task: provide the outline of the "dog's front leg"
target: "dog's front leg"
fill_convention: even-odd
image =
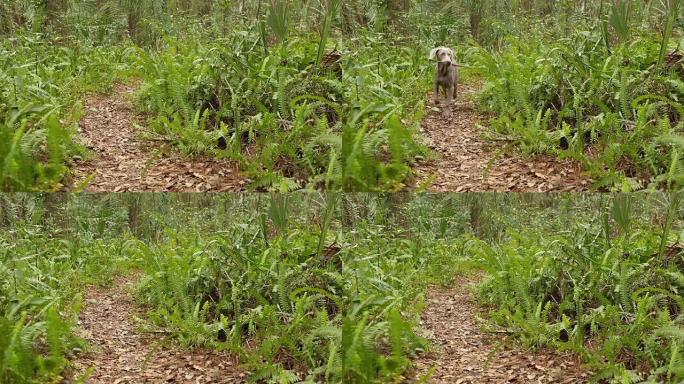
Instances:
[[[446,90],[447,108],[452,108],[454,93],[455,88],[453,87],[447,87]]]
[[[439,83],[437,79],[436,78],[434,82],[433,93],[433,97],[434,103],[435,105],[439,105]]]

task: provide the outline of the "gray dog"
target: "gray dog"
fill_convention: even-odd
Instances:
[[[433,49],[430,53],[429,60],[437,59],[437,66],[434,81],[434,100],[435,104],[439,104],[439,90],[442,89],[446,95],[446,102],[447,107],[452,107],[453,99],[457,97],[458,89],[458,67],[456,63],[453,50],[446,47],[440,47]]]

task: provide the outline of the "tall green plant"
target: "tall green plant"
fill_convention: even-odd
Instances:
[[[279,42],[285,42],[287,39],[290,31],[291,15],[290,11],[291,5],[289,1],[271,0],[269,4],[270,7],[266,21],[271,30],[275,35]]]
[[[681,5],[681,2],[677,0],[665,0],[665,11],[664,15],[665,19],[664,28],[662,32],[662,36],[657,66],[657,70],[662,70],[663,64],[674,29],[674,25],[679,16],[679,9]]]

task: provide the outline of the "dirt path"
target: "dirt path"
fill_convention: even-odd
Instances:
[[[578,164],[571,161],[562,161],[546,156],[529,159],[514,154],[499,143],[492,143],[481,138],[477,123],[478,116],[475,111],[472,99],[476,90],[471,86],[461,86],[462,92],[452,112],[431,112],[424,122],[422,127],[426,140],[426,144],[436,152],[438,159],[434,161],[423,162],[417,166],[417,186],[435,179],[428,190],[434,192],[477,192],[486,191],[509,192],[566,192],[587,191],[591,185],[591,181],[582,175]]]
[[[243,190],[247,182],[239,176],[236,164],[227,160],[218,160],[205,157],[190,159],[181,157],[165,144],[155,143],[141,139],[134,123],[143,124],[139,117],[133,111],[126,97],[135,91],[130,86],[116,85],[112,95],[93,95],[86,100],[85,115],[79,124],[81,135],[86,145],[93,153],[93,158],[85,161],[77,161],[72,169],[73,179],[69,189],[73,190],[87,183],[86,192],[133,192],[154,191],[199,192],[213,191],[222,192]]]
[[[472,300],[469,290],[476,278],[461,277],[456,280],[454,289],[434,288],[428,298],[428,307],[422,318],[422,325],[428,332],[428,336],[437,350],[420,357],[417,362],[418,378],[435,369],[428,383],[434,384],[497,383],[553,384],[587,383],[589,376],[588,372],[582,370],[576,356],[550,351],[530,351],[508,348],[501,344],[502,338],[483,332],[476,322],[481,308]]]
[[[142,334],[133,322],[136,313],[136,309],[127,292],[127,288],[132,282],[130,278],[117,278],[111,288],[102,288],[92,289],[87,295],[84,309],[79,317],[82,330],[82,335],[93,347],[92,351],[77,358],[73,363],[75,379],[92,369],[85,383],[100,384],[178,383],[209,384],[245,383],[248,376],[246,372],[239,369],[237,361],[231,355],[199,350],[187,351],[174,346],[172,342],[164,340],[163,336],[152,334]]]

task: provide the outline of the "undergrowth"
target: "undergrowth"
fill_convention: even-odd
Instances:
[[[635,206],[638,200],[628,196],[614,198],[611,206],[601,207],[602,213],[590,220],[573,224],[552,234],[527,229],[509,230],[509,240],[499,244],[480,243],[470,249],[473,259],[487,274],[481,286],[482,297],[496,308],[491,314],[495,329],[504,328],[530,346],[550,346],[579,353],[589,368],[596,373],[592,380],[620,383],[675,383],[684,380],[684,337],[682,333],[684,302],[682,294],[682,273],[683,253],[679,234],[672,228],[675,218],[680,217],[679,196],[662,197],[660,224],[637,219]]]
[[[418,305],[438,263],[454,260],[455,256],[446,246],[435,249],[422,248],[420,243],[405,239],[397,243],[395,235],[373,226],[361,229],[361,239],[356,240],[342,232],[338,220],[331,221],[338,208],[329,201],[321,201],[320,225],[313,227],[290,215],[287,198],[272,198],[268,210],[246,222],[237,221],[219,231],[203,234],[192,231],[167,231],[164,243],[141,248],[139,258],[145,273],[140,285],[139,300],[155,309],[149,313],[152,323],[172,332],[184,345],[206,345],[237,352],[252,373],[251,382],[341,382],[350,383],[395,382],[405,376],[417,351],[426,349],[427,343],[417,335],[415,327],[423,306]]]
[[[271,49],[266,54],[257,46],[259,35],[234,34],[218,41],[203,43],[199,40],[191,39],[174,42],[162,52],[149,54],[141,53],[141,71],[145,79],[141,92],[141,100],[146,109],[156,114],[150,122],[150,128],[188,154],[208,153],[215,156],[232,158],[239,161],[245,173],[254,180],[250,188],[287,191],[304,188],[332,188],[339,183],[341,143],[339,127],[343,95],[338,81],[313,67],[316,53],[316,44],[300,40]]]
[[[530,347],[550,347],[577,353],[596,381],[674,383],[682,381],[682,260],[680,195],[491,195],[317,194],[298,195],[83,195],[4,195],[0,200],[0,326],[5,331],[0,339],[2,382],[33,383],[69,377],[69,362],[89,346],[74,336],[85,283],[109,284],[114,274],[136,271],[140,277],[135,295],[147,318],[144,326],[154,334],[163,334],[187,347],[205,347],[234,352],[255,383],[307,382],[382,383],[430,379],[416,376],[413,362],[432,347],[421,335],[420,315],[426,308],[426,295],[431,285],[451,285],[456,274],[482,270],[481,297],[491,314],[491,326],[497,334],[504,331]]]
[[[109,89],[116,75],[117,63],[123,62],[127,52],[125,48],[95,47],[79,41],[46,36],[22,30],[10,38],[3,38],[0,42],[0,191],[53,191],[61,189],[73,157],[85,157],[85,151],[75,140],[78,123],[83,114],[82,100],[87,92],[101,92]]]
[[[103,238],[106,231],[114,229],[105,219],[78,217],[68,231],[46,229],[52,226],[67,228],[59,212],[45,212],[50,203],[46,205],[28,195],[14,195],[12,198],[0,195],[0,383],[33,383],[60,382],[64,373],[68,372],[69,362],[74,353],[86,349],[86,343],[75,335],[76,317],[82,306],[83,292],[87,284],[107,284],[114,272],[119,269],[118,261],[125,260],[125,249],[132,240],[124,236],[116,238]]]
[[[678,189],[682,182],[682,141],[684,106],[680,103],[684,95],[684,83],[681,78],[681,65],[676,61],[667,61],[666,53],[678,54],[675,45],[669,43],[667,34],[658,36],[649,31],[641,31],[630,38],[614,44],[609,42],[610,38],[600,24],[593,28],[579,29],[553,40],[540,36],[536,38],[509,37],[505,50],[497,51],[480,50],[475,59],[486,82],[480,95],[480,108],[497,116],[489,121],[493,131],[510,139],[526,154],[544,153],[578,160],[593,179],[595,189],[625,191],[648,189]]]
[[[169,40],[169,47],[160,52],[140,53],[140,72],[145,80],[140,97],[144,109],[154,114],[149,124],[155,132],[188,154],[204,153],[238,160],[247,176],[253,179],[251,189],[287,191],[297,189],[394,190],[403,189],[411,173],[410,162],[419,154],[426,155],[427,150],[413,141],[423,113],[424,88],[426,84],[423,52],[413,47],[401,49],[390,58],[378,56],[376,52],[390,49],[390,44],[369,31],[357,39],[331,38],[327,45],[308,34],[291,35],[285,42],[264,48],[256,31],[234,33],[217,40],[207,41],[205,36]]]

